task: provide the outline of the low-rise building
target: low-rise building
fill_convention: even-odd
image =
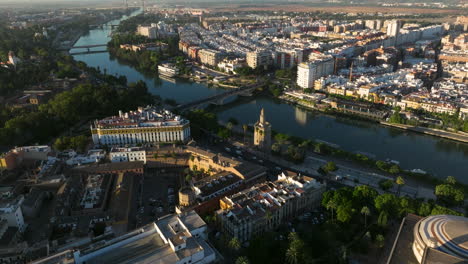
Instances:
[[[145,164],[146,162],[146,152],[144,148],[138,147],[132,147],[128,148],[112,148],[109,154],[110,156],[110,161],[113,162],[143,161]]]
[[[221,209],[216,212],[217,218],[224,233],[243,242],[247,241],[253,237],[276,228],[280,225],[306,211],[314,208],[320,205],[322,194],[325,190],[326,186],[315,179],[307,176],[302,176],[291,172],[280,174],[277,181],[261,183],[230,196],[222,198],[220,202]]]
[[[0,218],[5,220],[8,222],[8,226],[17,227],[21,233],[24,231],[26,227],[21,207],[24,201],[24,197],[21,195],[14,198],[9,198],[0,200]]]
[[[35,264],[60,263],[80,264],[107,263],[145,263],[206,264],[216,261],[216,254],[213,248],[206,242],[207,238],[207,224],[193,211],[176,215],[168,215],[159,219],[155,222],[149,224],[138,229],[120,236],[110,239],[98,241],[85,246],[67,250],[33,262]]]

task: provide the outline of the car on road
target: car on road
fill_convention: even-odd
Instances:
[[[228,152],[231,152],[231,149],[227,147],[224,149]]]

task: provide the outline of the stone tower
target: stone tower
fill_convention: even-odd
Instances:
[[[255,123],[254,128],[254,145],[258,147],[260,149],[264,151],[269,152],[271,148],[271,127],[270,123],[265,121],[265,118],[264,109],[262,108],[259,121]]]

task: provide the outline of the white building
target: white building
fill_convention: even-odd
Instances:
[[[230,60],[226,59],[224,60],[218,64],[218,68],[219,68],[225,72],[230,73],[235,73],[237,69],[244,67],[245,63],[245,60],[240,59],[236,59]]]
[[[166,63],[158,66],[158,72],[159,74],[164,76],[173,77],[179,74],[179,68],[178,68],[173,64]]]
[[[118,162],[137,161],[142,161],[146,164],[146,152],[144,148],[136,147],[132,147],[128,148],[112,148],[110,152],[110,158],[111,162]]]
[[[161,218],[156,222],[149,224],[131,232],[109,240],[102,240],[94,243],[85,248],[64,251],[33,262],[35,264],[58,263],[72,263],[76,264],[107,263],[119,264],[128,263],[148,263],[197,264],[207,264],[216,261],[216,253],[206,241],[207,237],[207,226],[200,216],[193,211],[176,215],[168,215]]]
[[[91,131],[94,144],[99,144],[112,146],[131,145],[146,143],[173,142],[181,141],[186,143],[190,138],[190,123],[189,121],[166,110],[159,111],[153,107],[140,108],[136,111],[132,111],[125,113],[119,112],[119,116],[108,117],[101,120],[97,120],[91,127]]]
[[[8,222],[8,226],[13,226],[18,228],[20,232],[24,232],[26,226],[24,222],[24,219],[21,207],[24,201],[24,197],[22,196],[17,197],[19,198],[13,199],[7,199],[0,201],[0,218],[5,220]]]
[[[394,37],[398,36],[398,35],[400,31],[401,26],[401,22],[398,20],[392,20],[387,24],[387,28],[386,33],[388,36],[394,36]]]
[[[311,54],[310,58],[311,62],[303,63],[299,64],[297,72],[297,83],[300,87],[304,88],[310,88],[314,87],[314,81],[319,78],[333,74],[334,68],[334,61],[332,55],[315,54]]]
[[[137,28],[137,34],[145,36],[151,39],[156,39],[157,37],[157,27],[150,25],[152,26],[145,26],[139,25]]]
[[[314,86],[314,82],[317,77],[316,76],[316,70],[317,66],[315,64],[307,63],[302,63],[298,65],[297,74],[297,85],[304,89],[308,88],[312,88]]]

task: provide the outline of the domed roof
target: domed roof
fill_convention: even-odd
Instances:
[[[448,254],[459,257],[463,259],[468,259],[468,218],[460,216],[446,215],[437,215],[433,216],[430,216],[423,219],[415,226],[416,235],[423,241],[426,246],[436,249]]]

